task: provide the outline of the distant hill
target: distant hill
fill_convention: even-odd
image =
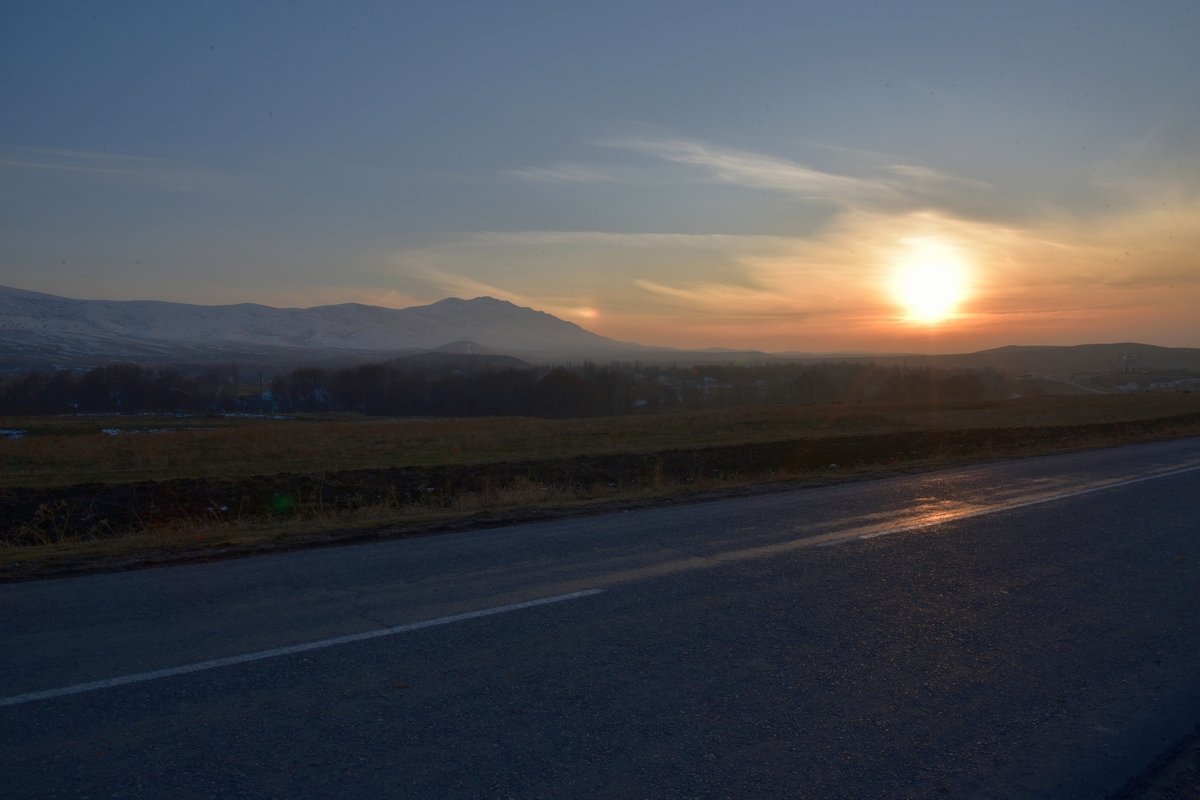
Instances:
[[[532,363],[510,356],[485,352],[483,348],[476,346],[480,352],[446,350],[441,348],[428,352],[404,356],[393,359],[390,363],[402,370],[413,372],[421,371],[426,373],[443,374],[458,372],[465,374],[472,374],[510,369],[524,369],[533,367]]]
[[[1074,346],[1011,346],[965,354],[945,355],[778,354],[718,348],[689,351],[615,341],[541,311],[488,297],[469,299],[449,298],[429,305],[397,309],[350,303],[301,309],[248,304],[208,306],[152,301],[108,301],[71,299],[0,286],[0,371],[95,366],[123,361],[173,366],[234,364],[246,374],[308,366],[340,366],[371,361],[389,361],[416,369],[472,372],[541,363],[576,361],[705,364],[843,361],[955,368],[992,368],[1011,374],[1057,375],[1200,370],[1200,348],[1167,348],[1137,343],[1089,344]]]
[[[486,296],[469,300],[450,298],[425,306],[396,309],[349,303],[302,309],[285,309],[253,304],[207,306],[151,301],[108,301],[71,299],[0,286],[0,369],[89,366],[123,360],[144,363],[237,362],[279,365],[381,359],[444,348],[454,351],[471,342],[486,342],[490,352],[537,360],[634,357],[643,350],[639,345],[614,341],[546,313]]]
[[[1170,348],[1131,342],[1104,344],[1087,344],[1071,346],[1008,346],[966,354],[923,356],[872,356],[846,360],[868,360],[881,364],[924,365],[947,368],[992,368],[1011,374],[1053,375],[1158,372],[1177,370],[1200,371],[1200,348]]]

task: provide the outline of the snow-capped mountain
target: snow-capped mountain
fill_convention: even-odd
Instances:
[[[614,341],[543,312],[488,297],[466,300],[450,298],[425,306],[395,309],[351,303],[299,309],[250,304],[207,306],[151,301],[107,301],[71,299],[0,286],[0,368],[91,365],[116,360],[185,362],[284,358],[289,361],[380,357],[434,349],[451,344],[477,343],[489,351],[536,359],[617,357],[641,351],[638,345]]]

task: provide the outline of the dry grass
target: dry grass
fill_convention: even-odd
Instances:
[[[1000,402],[938,406],[884,405],[764,406],[656,415],[569,420],[517,418],[444,419],[388,419],[329,416],[278,420],[237,418],[101,417],[0,418],[0,428],[28,430],[24,439],[0,440],[0,487],[60,486],[90,482],[113,483],[193,477],[241,477],[280,473],[322,473],[364,468],[495,463],[618,453],[635,453],[820,437],[873,434],[928,428],[957,429],[1065,425],[1161,418],[1200,410],[1200,395],[1144,394],[1033,398]],[[105,436],[103,428],[150,432]]]
[[[1200,410],[1199,395],[1052,397],[997,403],[944,406],[841,406],[761,407],[652,416],[579,420],[491,419],[384,420],[325,416],[292,420],[121,418],[0,419],[0,427],[29,430],[26,438],[0,441],[0,487],[31,487],[211,476],[240,477],[276,473],[330,473],[351,469],[402,466],[462,465],[773,442],[867,436],[900,431],[1023,428],[1159,420],[1143,433],[1098,434],[1064,443],[1050,438],[1021,445],[1020,455],[1157,438],[1200,435],[1200,421],[1168,421]],[[43,528],[0,548],[0,579],[265,550],[364,536],[386,536],[571,513],[582,509],[649,502],[778,481],[839,480],[1016,454],[1011,450],[996,453],[984,447],[967,452],[940,454],[935,458],[800,473],[777,469],[680,480],[653,471],[636,485],[549,485],[522,478],[476,491],[433,495],[416,503],[391,496],[354,509],[325,508],[318,497],[299,497],[286,514],[232,519],[201,515],[106,538],[81,539],[66,529]],[[99,431],[111,427],[153,429],[176,426],[175,432],[108,436]]]
[[[265,517],[218,521],[208,517],[181,520],[110,538],[78,538],[66,532],[33,538],[28,545],[0,544],[0,580],[31,578],[265,552],[331,542],[419,535],[440,530],[459,530],[618,508],[637,507],[649,503],[726,493],[754,484],[766,491],[773,484],[796,481],[796,474],[775,470],[748,475],[731,474],[695,482],[668,481],[658,474],[642,485],[620,487],[597,483],[587,487],[543,486],[520,478],[511,485],[482,492],[432,498],[426,503],[401,503],[388,501],[347,511],[323,508],[303,498],[293,513],[283,518]],[[892,471],[879,466],[873,469],[847,470],[815,477],[842,480]]]

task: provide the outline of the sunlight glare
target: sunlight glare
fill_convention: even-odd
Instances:
[[[956,248],[940,240],[923,237],[905,240],[906,249],[893,264],[891,287],[894,298],[905,311],[907,320],[919,324],[934,325],[953,317],[968,294],[968,264]]]

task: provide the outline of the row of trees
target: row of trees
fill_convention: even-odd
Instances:
[[[200,412],[236,409],[239,403],[237,386],[225,375],[214,372],[196,377],[186,377],[174,370],[149,368],[131,364],[122,364],[96,368],[85,372],[64,370],[47,373],[37,372],[14,374],[0,380],[0,413],[19,414],[65,413],[70,411],[128,413],[151,411],[179,411]]]
[[[821,403],[862,401],[953,402],[1000,398],[1010,392],[1005,377],[992,371],[962,371],[880,366],[867,363],[837,363],[684,367],[628,364],[463,370],[458,368],[414,370],[385,362],[340,369],[300,368],[251,387],[239,386],[227,370],[187,377],[173,370],[129,365],[106,366],[83,372],[25,373],[0,379],[0,413],[24,413],[185,411],[194,413],[240,411],[301,412],[347,411],[373,415],[412,416],[510,416],[577,417],[649,412],[666,409],[774,403]]]

